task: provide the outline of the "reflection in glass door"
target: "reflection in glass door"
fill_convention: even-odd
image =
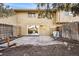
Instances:
[[[28,28],[28,35],[38,35],[39,33],[38,32],[39,26],[35,25],[29,25]]]

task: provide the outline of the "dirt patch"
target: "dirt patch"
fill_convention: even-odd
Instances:
[[[58,41],[65,42],[67,43],[67,45],[63,44],[47,45],[48,46],[39,46],[29,45],[31,44],[24,46],[20,46],[11,48],[7,48],[4,50],[0,51],[1,54],[2,52],[2,56],[79,56],[79,41],[74,40],[62,39]]]
[[[74,55],[78,56],[79,54],[79,44],[70,44],[70,42],[68,46],[67,46],[59,44],[54,45],[42,46],[34,46],[32,45],[20,46],[13,48],[8,48],[0,52],[3,53],[3,56],[76,56]],[[69,50],[69,48],[70,48],[70,49]]]

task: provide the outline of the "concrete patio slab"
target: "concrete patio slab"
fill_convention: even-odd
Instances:
[[[16,43],[17,46],[30,44],[35,45],[39,45],[43,46],[47,45],[60,44],[64,44],[64,42],[56,41],[51,37],[49,36],[25,36],[14,40],[9,43],[11,44]],[[1,46],[7,46],[7,43],[0,45]]]

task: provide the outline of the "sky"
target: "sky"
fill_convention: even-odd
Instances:
[[[37,7],[38,6],[34,3],[7,3],[4,5],[8,5],[13,9],[36,9]]]

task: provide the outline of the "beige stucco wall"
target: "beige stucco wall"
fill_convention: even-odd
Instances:
[[[30,25],[38,25],[39,27],[39,35],[51,35],[52,34],[52,30],[57,26],[53,24],[53,20],[55,19],[51,19],[41,18],[40,19],[36,17],[28,17],[28,16],[27,12],[18,12],[17,14],[17,11],[15,16],[11,16],[6,18],[0,18],[0,24],[4,24],[13,25],[13,34],[14,36],[23,35],[28,35],[28,31],[27,26]],[[74,17],[71,15],[65,15],[65,11],[59,11],[61,12],[57,12],[56,15],[56,22],[79,22],[79,16]],[[58,23],[58,25],[59,25],[59,24]],[[61,25],[62,25],[62,24],[61,23]]]
[[[28,14],[25,12],[21,13],[17,13],[17,15],[18,25],[21,26],[21,34],[24,35],[28,35],[28,33],[27,26],[30,25],[38,25],[39,27],[39,35],[50,35],[50,31],[51,33],[50,28],[52,28],[53,24],[51,19],[44,19],[46,18],[42,19],[44,18],[39,19],[36,17],[28,17]]]
[[[12,25],[16,26],[17,25],[16,20],[16,14],[15,16],[11,16],[2,18],[0,18],[0,24],[5,24]]]
[[[33,17],[35,18],[28,17],[28,16],[27,12],[25,12],[19,13],[21,12],[17,13],[17,11],[15,16],[11,16],[6,18],[1,18],[0,20],[0,24],[4,24],[13,25],[13,34],[14,36],[23,35],[28,35],[28,31],[27,26],[30,25],[38,25],[39,27],[39,35],[51,35],[51,30],[50,29],[52,28],[53,24],[51,19],[47,19],[43,18],[45,19],[41,18],[43,19],[39,19],[36,17],[37,18]]]
[[[20,35],[21,31],[19,30],[21,30],[19,26],[14,26],[13,29],[13,36],[16,37],[21,36],[21,33]]]

